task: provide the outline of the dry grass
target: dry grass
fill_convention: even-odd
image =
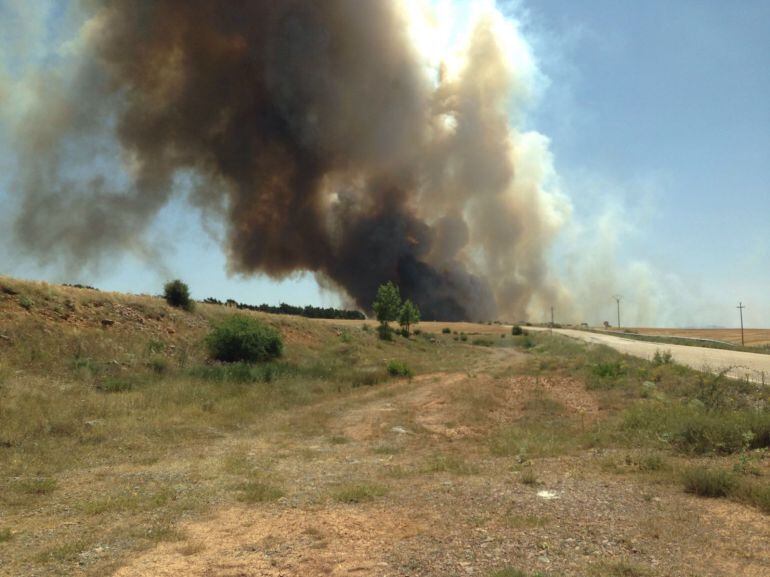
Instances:
[[[0,279],[0,363],[0,555],[9,574],[63,574],[106,575],[139,551],[155,548],[188,560],[217,554],[217,545],[187,531],[186,519],[204,519],[213,510],[248,510],[250,515],[295,510],[313,519],[328,514],[368,517],[391,509],[399,519],[420,519],[419,528],[402,536],[441,543],[495,533],[495,543],[515,543],[523,550],[542,549],[551,534],[572,538],[577,527],[592,527],[580,550],[591,549],[590,539],[609,539],[603,532],[612,508],[595,519],[592,500],[537,501],[536,492],[563,481],[577,493],[594,483],[605,501],[613,483],[626,482],[634,486],[612,505],[620,510],[635,501],[630,495],[650,495],[639,507],[648,510],[654,494],[665,491],[673,512],[689,499],[700,503],[733,503],[689,497],[681,484],[681,472],[708,459],[708,467],[729,470],[737,481],[728,497],[767,512],[769,469],[760,428],[767,410],[768,392],[746,384],[704,380],[698,373],[670,364],[659,366],[546,334],[512,337],[509,326],[421,322],[421,335],[382,342],[367,322],[323,321],[251,313],[281,331],[286,343],[285,357],[271,365],[225,367],[207,362],[202,342],[211,324],[230,312],[222,307],[199,305],[193,314],[171,309],[160,299]],[[644,563],[608,562],[590,556],[580,561],[583,574],[647,575]],[[500,575],[538,575],[537,565],[491,558],[480,562],[475,574],[488,575],[510,562]],[[464,551],[495,551],[493,541],[464,542],[441,548],[441,558],[456,555],[455,571]],[[431,573],[427,550],[406,550],[400,570],[408,574],[410,562],[427,574],[449,574],[447,568]],[[412,380],[388,376],[389,363],[406,365],[414,373]],[[694,514],[674,522],[679,533],[699,530]],[[647,545],[662,559],[667,546],[657,532]],[[578,509],[586,504],[581,519],[570,527],[568,520]],[[476,336],[493,344],[473,345]],[[726,415],[730,427],[715,426]],[[367,547],[363,540],[344,547]],[[654,395],[643,384],[654,382]],[[561,513],[546,508],[565,505]]]

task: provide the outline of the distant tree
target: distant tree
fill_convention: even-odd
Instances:
[[[406,337],[410,335],[410,326],[420,322],[420,313],[418,308],[408,299],[402,304],[399,314],[399,323]]]
[[[398,288],[391,282],[379,286],[375,300],[372,307],[380,324],[379,330],[381,338],[386,339],[390,338],[390,329],[388,323],[398,320],[401,308],[401,299]]]
[[[165,284],[164,289],[164,297],[166,301],[170,306],[183,309],[187,311],[192,311],[194,307],[194,303],[190,298],[188,285],[178,279],[177,279]]]

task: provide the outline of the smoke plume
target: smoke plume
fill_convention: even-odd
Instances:
[[[569,208],[558,192],[549,191],[553,170],[546,138],[517,128],[536,81],[537,69],[517,28],[493,8],[477,9],[467,35],[454,38],[445,54],[435,55],[429,35],[438,16],[417,2],[341,0],[232,0],[93,0],[82,3],[88,17],[70,48],[74,66],[39,76],[33,105],[16,133],[20,165],[15,189],[21,203],[14,230],[20,245],[39,259],[77,266],[105,259],[117,251],[136,250],[153,219],[174,195],[186,194],[191,204],[224,220],[229,270],[239,273],[266,273],[276,278],[298,271],[310,271],[367,310],[379,284],[392,279],[420,307],[424,318],[451,320],[525,317],[529,306],[559,298],[559,289],[547,271],[547,251]]]

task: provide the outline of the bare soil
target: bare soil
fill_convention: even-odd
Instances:
[[[689,497],[677,487],[642,476],[607,474],[604,463],[623,455],[602,451],[534,460],[527,464],[538,477],[532,485],[521,482],[521,467],[509,459],[490,457],[483,440],[497,422],[521,415],[527,402],[544,391],[573,413],[601,418],[599,402],[575,380],[524,376],[496,379],[488,374],[436,373],[362,392],[333,422],[330,433],[346,442],[330,444],[327,437],[299,440],[280,436],[254,441],[250,451],[256,459],[269,456],[279,444],[284,455],[274,472],[289,483],[286,496],[275,502],[223,508],[207,518],[182,525],[183,542],[165,543],[132,561],[115,574],[119,577],[162,576],[278,577],[319,575],[426,576],[490,575],[504,566],[551,575],[770,576],[770,524],[762,513],[736,503]],[[356,503],[338,502],[333,488],[353,482],[385,486],[386,494]],[[488,419],[481,419],[467,406],[468,393],[487,394]],[[463,462],[444,468],[429,465],[437,454]],[[516,353],[510,352],[507,363],[520,362]]]

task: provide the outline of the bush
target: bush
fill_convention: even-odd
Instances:
[[[466,342],[468,338],[466,334],[462,333],[460,333],[460,341]]]
[[[514,325],[511,330],[511,334],[514,336],[520,336],[524,334],[524,330],[518,325]]]
[[[450,328],[446,327],[445,326],[442,330],[442,333],[445,334],[450,334],[452,332]]]
[[[700,496],[717,498],[720,497],[726,497],[732,493],[736,487],[737,483],[735,477],[727,471],[721,470],[714,470],[701,467],[696,467],[686,471],[683,476],[684,488],[686,492]]]
[[[243,362],[250,363],[267,361],[281,356],[283,349],[283,342],[279,333],[274,329],[267,326],[255,319],[239,315],[234,315],[225,319],[210,332],[206,339],[206,344],[211,358],[223,362]]]
[[[169,306],[182,309],[188,311],[192,311],[194,307],[194,303],[190,300],[189,290],[188,286],[180,280],[177,279],[167,283],[164,287],[164,297]]]
[[[387,367],[388,373],[392,376],[412,377],[412,373],[411,369],[404,362],[398,361],[390,361]]]
[[[669,351],[664,351],[656,350],[654,355],[652,361],[653,366],[659,366],[669,364],[671,364],[673,360],[672,357],[672,353]]]

